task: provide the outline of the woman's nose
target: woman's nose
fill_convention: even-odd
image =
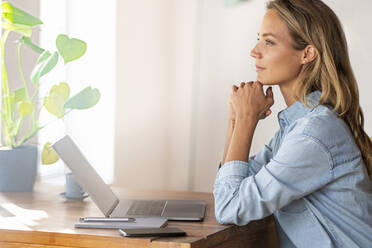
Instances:
[[[251,56],[256,59],[258,59],[262,56],[261,55],[258,51],[257,49],[257,45],[251,50],[250,55]]]

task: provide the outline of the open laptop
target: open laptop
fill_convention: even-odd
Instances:
[[[199,200],[119,200],[110,188],[97,173],[84,156],[77,146],[70,137],[67,135],[52,145],[53,148],[59,156],[70,169],[75,176],[80,185],[88,192],[94,202],[106,217],[163,217],[169,220],[179,220],[202,221],[204,217],[206,204],[205,201]]]

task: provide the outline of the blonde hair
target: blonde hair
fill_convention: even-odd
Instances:
[[[296,100],[299,100],[308,106],[306,99],[306,95],[313,91],[318,90],[322,92],[319,104],[324,104],[328,100],[333,107],[333,111],[338,113],[339,118],[343,119],[349,127],[357,145],[361,151],[363,160],[370,178],[372,181],[372,142],[364,130],[364,118],[362,110],[359,103],[359,95],[357,83],[350,63],[345,35],[340,22],[335,13],[324,3],[320,0],[274,0],[267,3],[267,8],[275,11],[285,22],[289,28],[289,32],[294,41],[293,48],[297,50],[303,50],[310,44],[316,48],[318,55],[315,59],[304,67],[299,76],[294,92]]]

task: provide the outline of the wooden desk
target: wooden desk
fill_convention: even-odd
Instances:
[[[117,230],[91,229],[74,229],[74,223],[82,216],[103,216],[89,197],[81,202],[67,201],[60,197],[58,193],[63,192],[63,187],[45,184],[37,184],[33,193],[0,193],[0,204],[4,209],[0,213],[0,248],[29,247],[47,247],[51,248],[72,247],[97,247],[101,248],[130,247],[155,247],[159,248],[168,247],[198,247],[232,247],[236,248],[243,247],[278,247],[278,240],[276,235],[275,224],[272,216],[260,221],[255,221],[246,226],[242,227],[231,225],[221,225],[216,222],[214,214],[213,195],[208,193],[200,193],[165,191],[150,191],[128,190],[120,188],[113,188],[114,192],[121,198],[134,199],[201,199],[207,202],[206,216],[203,222],[183,222],[169,221],[168,226],[182,228],[188,235],[184,237],[164,238],[125,238],[120,236]]]

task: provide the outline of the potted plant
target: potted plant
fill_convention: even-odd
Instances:
[[[100,100],[100,91],[87,87],[75,95],[70,97],[70,86],[65,82],[59,82],[52,85],[47,95],[43,97],[38,96],[41,78],[54,69],[61,57],[65,64],[78,59],[83,56],[86,50],[86,43],[80,39],[70,38],[64,34],[58,35],[56,39],[56,51],[48,51],[31,42],[30,36],[34,27],[43,24],[41,20],[7,2],[2,2],[1,7],[1,24],[3,31],[0,42],[1,48],[1,110],[2,144],[0,148],[0,191],[15,192],[21,192],[32,191],[36,175],[38,156],[38,148],[34,145],[28,145],[27,141],[36,135],[45,126],[38,124],[38,118],[41,108],[44,108],[57,119],[62,119],[71,111],[77,109],[85,109],[93,107]],[[18,66],[23,86],[17,89],[11,89],[7,74],[5,52],[5,43],[10,32],[16,32],[20,37],[17,43]],[[38,54],[38,59],[29,78],[23,74],[20,50],[21,46],[26,46]],[[43,147],[41,155],[43,164],[51,164],[57,161],[58,157],[51,147],[48,141]],[[23,124],[27,121],[32,124],[27,127]],[[21,129],[27,131],[23,134],[19,133]],[[36,103],[42,98],[40,105]]]

